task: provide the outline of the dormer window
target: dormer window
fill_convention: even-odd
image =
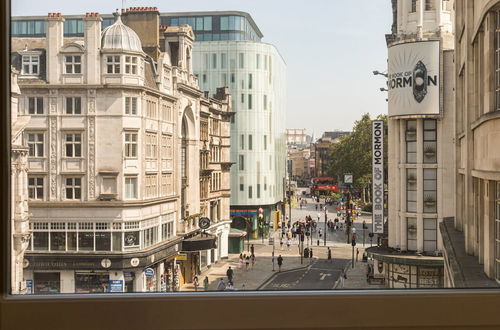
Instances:
[[[23,55],[22,58],[22,74],[25,75],[38,75],[39,73],[39,67],[40,59],[39,55]]]
[[[108,56],[106,57],[107,67],[107,73],[112,73],[110,74],[116,73],[116,74],[120,73],[120,56]]]
[[[137,74],[137,57],[135,56],[125,56],[125,73],[128,74]]]
[[[70,74],[80,74],[81,72],[81,56],[79,55],[66,55],[65,57],[64,55],[65,67],[65,73]]]

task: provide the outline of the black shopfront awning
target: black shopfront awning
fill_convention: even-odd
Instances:
[[[191,238],[184,239],[182,242],[182,251],[190,252],[191,251],[199,251],[204,250],[213,249],[217,247],[216,242],[216,236],[208,234],[203,233],[199,233]]]

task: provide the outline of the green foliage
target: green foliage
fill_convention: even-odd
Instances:
[[[370,115],[366,113],[358,120],[355,123],[351,134],[341,138],[339,143],[333,145],[330,151],[331,158],[330,163],[330,175],[335,178],[340,178],[342,182],[344,172],[353,174],[355,188],[365,188],[371,181],[372,173],[372,127]],[[384,152],[385,163],[387,167],[387,115],[378,115],[377,120],[383,120],[385,124]]]
[[[362,208],[362,211],[367,212],[372,212],[372,208],[373,208],[371,203],[369,203],[365,204]]]

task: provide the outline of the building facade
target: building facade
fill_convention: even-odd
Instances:
[[[258,234],[258,215],[262,213],[264,221],[268,223],[275,220],[280,203],[283,198],[283,181],[286,171],[285,104],[285,63],[275,46],[260,41],[262,34],[249,14],[240,12],[207,12],[205,13],[172,13],[165,17],[165,24],[172,25],[187,23],[197,27],[195,31],[199,37],[195,43],[193,58],[193,66],[202,90],[215,93],[217,86],[227,86],[232,97],[232,111],[235,113],[230,126],[231,146],[230,159],[235,165],[231,167],[231,213],[234,227]],[[203,31],[199,28],[203,19]],[[207,17],[210,24],[206,27]]]
[[[317,141],[313,142],[314,146],[314,177],[329,177],[330,175],[331,148],[334,144],[338,143],[341,137],[350,134],[350,132],[338,131],[333,131],[329,132],[324,132],[322,136]]]
[[[431,0],[393,1],[394,21],[391,34],[386,37],[389,50],[388,68],[389,106],[388,135],[388,227],[388,246],[368,249],[375,260],[374,274],[385,277],[387,286],[393,288],[443,287],[444,283],[444,273],[442,253],[443,244],[438,231],[439,224],[445,219],[454,216],[455,200],[449,192],[454,190],[454,148],[453,129],[454,115],[453,20],[453,1]]]
[[[500,88],[499,75],[500,61],[498,55],[500,51],[500,14],[499,9],[500,1],[477,0],[473,1],[456,0],[455,40],[456,44],[455,66],[456,92],[455,96],[456,106],[454,137],[456,141],[455,151],[456,155],[455,189],[456,217],[440,225],[440,230],[445,246],[445,283],[447,287],[481,287],[498,286],[500,282],[500,158],[497,145],[500,132]]]
[[[19,114],[18,106],[20,91],[17,81],[20,72],[11,67],[11,174],[11,211],[11,231],[12,235],[11,240],[11,294],[23,294],[28,293],[31,288],[29,284],[24,279],[23,273],[24,263],[24,254],[28,246],[30,240],[29,225],[29,206],[28,208],[29,195],[32,191],[28,192],[28,156],[29,150],[23,138],[24,129],[31,117]]]
[[[212,169],[219,180],[210,186],[208,194],[202,194],[200,166],[202,152],[211,159],[214,152],[219,153],[218,159],[227,161],[228,139],[226,129],[231,114],[228,94],[222,90],[216,98],[204,98],[192,69],[193,31],[189,26],[160,27],[160,13],[154,8],[139,8],[115,14],[114,22],[103,29],[101,15],[89,12],[83,17],[65,19],[58,13],[51,13],[44,19],[37,17],[14,20],[14,26],[34,21],[33,26],[43,30],[42,34],[12,37],[13,63],[21,71],[19,82],[21,93],[19,104],[20,113],[32,116],[23,135],[29,148],[28,167],[32,237],[24,261],[24,278],[33,284],[33,293],[62,293],[171,291],[176,289],[210,264],[227,255],[227,240],[229,229],[228,168],[220,165]],[[215,216],[205,230],[209,235],[200,236],[199,217]],[[209,144],[201,140],[201,116],[208,122]],[[211,143],[226,146],[215,151]],[[215,213],[209,203],[220,206]]]

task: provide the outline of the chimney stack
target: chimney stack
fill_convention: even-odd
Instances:
[[[98,13],[92,13],[86,13],[86,15],[83,19],[84,23],[84,37],[86,53],[86,65],[85,67],[87,83],[90,84],[100,84],[100,78],[101,69],[100,62],[100,54],[99,52],[101,44],[101,25],[102,19]]]
[[[159,31],[160,19],[160,14],[157,7],[133,7],[122,10],[122,16],[121,16],[123,23],[131,28],[136,32],[140,39],[144,52],[150,56],[156,61],[158,60],[160,49],[160,35]]]
[[[46,18],[47,26],[46,40],[47,60],[47,83],[60,83],[61,75],[61,66],[59,62],[59,52],[63,44],[64,33],[63,28],[63,24],[65,20],[60,13],[48,13],[48,17]]]

